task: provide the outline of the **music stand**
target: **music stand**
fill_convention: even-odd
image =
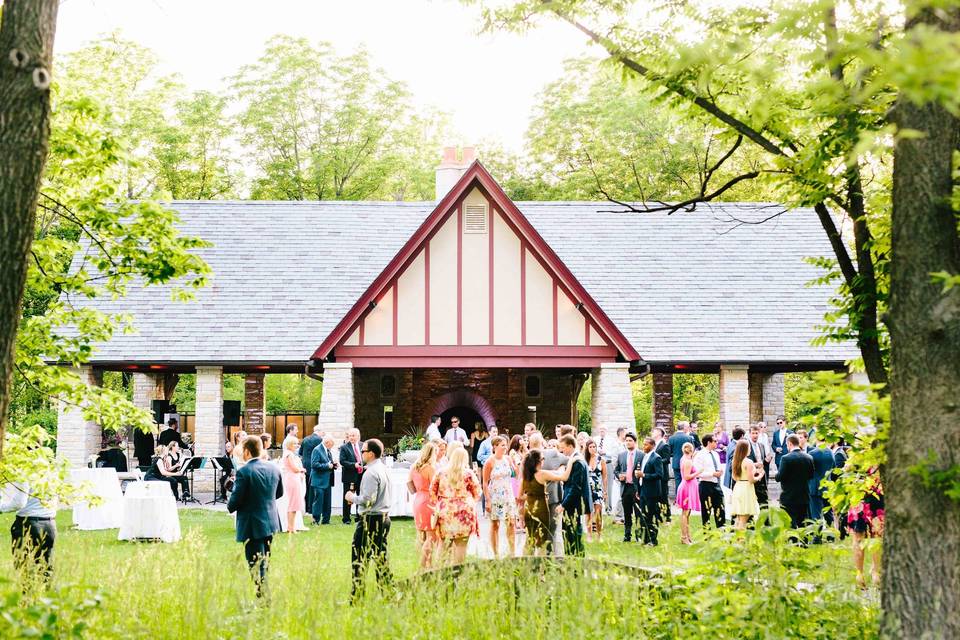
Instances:
[[[222,485],[221,481],[224,474],[230,474],[233,469],[232,459],[228,456],[212,457],[210,459],[214,472],[214,499],[204,504],[209,504],[226,503],[226,499],[220,499],[220,493]]]
[[[198,504],[202,504],[194,496],[194,471],[203,467],[207,458],[199,457],[191,457],[183,469],[183,473],[189,473],[190,487],[190,497],[191,498],[184,500],[184,504],[191,502]]]

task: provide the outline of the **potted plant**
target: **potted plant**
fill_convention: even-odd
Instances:
[[[403,436],[398,440],[396,448],[398,461],[411,462],[415,462],[425,441],[425,430],[416,426],[411,426],[406,429]]]

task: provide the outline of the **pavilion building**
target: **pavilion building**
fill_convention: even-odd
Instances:
[[[197,374],[194,434],[198,455],[222,455],[226,434],[223,422],[223,374],[246,375],[244,422],[248,433],[262,429],[265,411],[264,375],[268,373],[306,373],[323,378],[318,424],[339,439],[349,427],[389,440],[413,425],[424,426],[431,414],[458,415],[468,432],[477,421],[518,432],[528,420],[546,427],[577,421],[576,401],[588,376],[592,381],[592,427],[635,426],[631,378],[652,375],[655,424],[673,430],[673,373],[715,373],[720,375],[720,417],[731,425],[772,418],[784,411],[784,372],[843,369],[858,353],[853,344],[814,344],[834,289],[809,283],[823,274],[806,259],[832,255],[815,213],[756,203],[713,203],[673,214],[625,212],[616,204],[589,202],[513,202],[467,148],[460,163],[450,148],[437,171],[437,202],[335,202],[177,201],[170,205],[180,213],[182,231],[213,243],[199,252],[214,271],[210,282],[190,303],[171,302],[169,287],[135,287],[124,299],[86,302],[106,312],[131,312],[137,331],[102,344],[79,373],[91,385],[107,370],[132,372],[135,404],[149,409],[152,400],[172,397],[178,374]],[[57,450],[76,465],[100,448],[100,427],[60,404]]]

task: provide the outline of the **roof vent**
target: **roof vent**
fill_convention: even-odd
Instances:
[[[487,208],[486,204],[466,204],[464,207],[464,224],[463,229],[465,234],[486,234],[488,230],[488,223]]]

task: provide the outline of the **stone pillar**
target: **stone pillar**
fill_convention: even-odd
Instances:
[[[196,456],[224,456],[226,438],[223,423],[223,367],[205,366],[196,368],[196,383],[194,438]],[[213,491],[213,470],[210,464],[204,469],[195,471],[195,491]]]
[[[133,391],[133,405],[148,411],[152,411],[152,401],[165,399],[164,378],[163,374],[141,373],[133,373],[132,379]]]
[[[749,419],[751,424],[762,420],[763,412],[763,383],[764,373],[748,372],[748,379],[749,407]]]
[[[343,440],[347,431],[355,426],[354,384],[352,363],[325,363],[323,371],[323,382],[320,408],[318,418],[318,424],[325,433],[331,436],[337,441]]]
[[[244,418],[245,431],[249,434],[261,434],[264,429],[266,411],[265,400],[265,374],[259,373],[250,373],[245,375]]]
[[[762,400],[763,404],[762,419],[766,424],[768,428],[768,433],[772,433],[775,428],[777,415],[784,415],[785,407],[785,374],[781,373],[774,374],[764,374],[762,382]]]
[[[86,467],[91,455],[97,454],[101,447],[102,428],[94,421],[87,420],[83,417],[79,406],[61,397],[58,402],[57,456],[67,459],[71,467]],[[97,387],[102,379],[100,372],[95,372],[91,366],[70,367],[71,372],[78,375],[83,384]]]
[[[633,431],[636,427],[628,363],[602,363],[600,367],[592,370],[592,433],[596,434],[600,426],[606,427],[608,433],[615,433],[617,428],[624,427]]]
[[[747,365],[721,365],[720,372],[719,398],[720,402],[720,419],[724,421],[726,428],[731,431],[737,424],[746,430],[749,424],[750,412],[749,377]]]
[[[673,375],[669,373],[652,373],[653,385],[653,427],[658,427],[664,430],[664,433],[668,436],[674,431],[673,381]]]

